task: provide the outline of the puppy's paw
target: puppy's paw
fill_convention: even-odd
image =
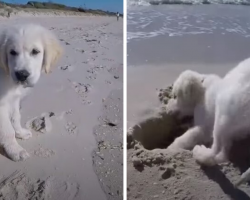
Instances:
[[[15,136],[16,138],[25,140],[30,138],[31,136],[32,138],[32,132],[30,130],[22,128],[22,129],[16,131]]]
[[[196,161],[201,165],[205,165],[210,166],[215,165],[214,157],[213,153],[211,149],[207,148],[203,145],[196,145],[193,150],[193,156]]]
[[[22,161],[25,160],[30,157],[29,153],[18,144],[17,143],[14,143],[4,146],[4,149],[8,157],[12,160],[16,162],[18,161]]]

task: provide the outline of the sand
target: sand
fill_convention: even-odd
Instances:
[[[61,199],[70,200],[97,199],[101,200],[108,199],[122,199],[122,113],[122,75],[123,70],[122,29],[123,25],[121,19],[118,23],[115,17],[89,16],[77,17],[73,16],[69,17],[63,16],[53,18],[45,13],[44,16],[34,17],[21,15],[0,20],[0,25],[7,24],[17,24],[31,22],[40,24],[55,32],[60,40],[65,50],[65,54],[51,74],[42,76],[39,82],[29,96],[25,98],[22,104],[22,124],[32,129],[33,137],[25,141],[17,141],[32,155],[28,160],[21,162],[13,162],[1,154],[0,162],[1,168],[0,176],[2,177],[0,189],[0,199],[20,200],[27,199]]]

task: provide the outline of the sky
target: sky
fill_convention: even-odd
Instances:
[[[101,9],[107,11],[107,10],[110,11],[123,13],[123,0],[52,0],[52,2],[64,4],[69,6],[73,6],[77,7],[81,6],[84,7],[84,3],[86,7],[92,9]],[[3,0],[4,2],[11,3],[25,4],[29,1],[27,0]],[[49,0],[34,0],[35,1],[42,2],[46,2]]]

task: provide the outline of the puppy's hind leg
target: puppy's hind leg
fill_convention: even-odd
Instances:
[[[20,101],[19,99],[17,100],[13,103],[13,110],[11,118],[12,122],[12,125],[15,131],[15,137],[21,139],[27,139],[33,136],[32,135],[32,134],[30,130],[23,128],[22,129],[21,122],[20,105]]]
[[[11,123],[10,118],[10,113],[8,108],[3,106],[1,107],[0,108],[0,144],[4,149],[7,155],[11,160],[16,161],[24,160],[28,158],[29,156],[28,152],[20,146],[17,142],[15,138],[15,132]]]
[[[175,141],[167,148],[172,149],[179,149],[192,150],[194,147],[196,145],[204,142],[206,136],[205,135],[202,127],[198,126],[196,126],[189,129],[181,136],[175,139]]]

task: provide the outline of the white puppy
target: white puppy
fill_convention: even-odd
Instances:
[[[214,101],[216,94],[212,89],[216,84],[220,82],[221,78],[219,76],[211,74],[207,75],[198,73],[193,71],[187,70],[180,74],[180,75],[174,83],[172,92],[176,99],[173,99],[172,102],[169,102],[169,109],[173,108],[179,113],[181,117],[186,116],[194,116],[194,126],[188,130],[181,136],[175,139],[175,141],[167,148],[173,148],[177,149],[179,148],[188,150],[192,150],[196,144],[206,144],[212,142],[212,136],[210,127],[213,122],[213,118],[211,118],[210,115],[213,117],[214,109]],[[207,106],[205,99],[208,99],[209,104]]]
[[[206,114],[208,118],[212,119],[213,123],[209,124],[212,133],[213,139],[213,143],[211,148],[207,148],[203,145],[199,146],[198,144],[193,150],[193,155],[197,162],[203,165],[213,165],[224,162],[228,162],[228,153],[230,148],[232,144],[233,139],[244,138],[248,133],[249,135],[250,125],[249,121],[250,115],[250,58],[243,61],[226,75],[220,82],[213,87],[206,97],[205,102],[208,107],[211,106]],[[248,169],[242,176],[236,185],[238,185],[250,179],[250,169]],[[210,95],[216,93],[212,100]],[[212,111],[214,106],[214,112]]]
[[[27,93],[38,81],[42,70],[48,73],[53,65],[55,64],[62,53],[62,49],[57,39],[53,33],[39,25],[29,24],[24,25],[20,25],[9,27],[1,27],[0,34],[0,65],[2,69],[0,73],[0,143],[9,158],[14,161],[24,160],[29,157],[29,155],[26,150],[21,147],[16,141],[15,137],[22,139],[27,139],[33,135],[29,130],[22,128],[21,124],[20,107],[20,101]]]

